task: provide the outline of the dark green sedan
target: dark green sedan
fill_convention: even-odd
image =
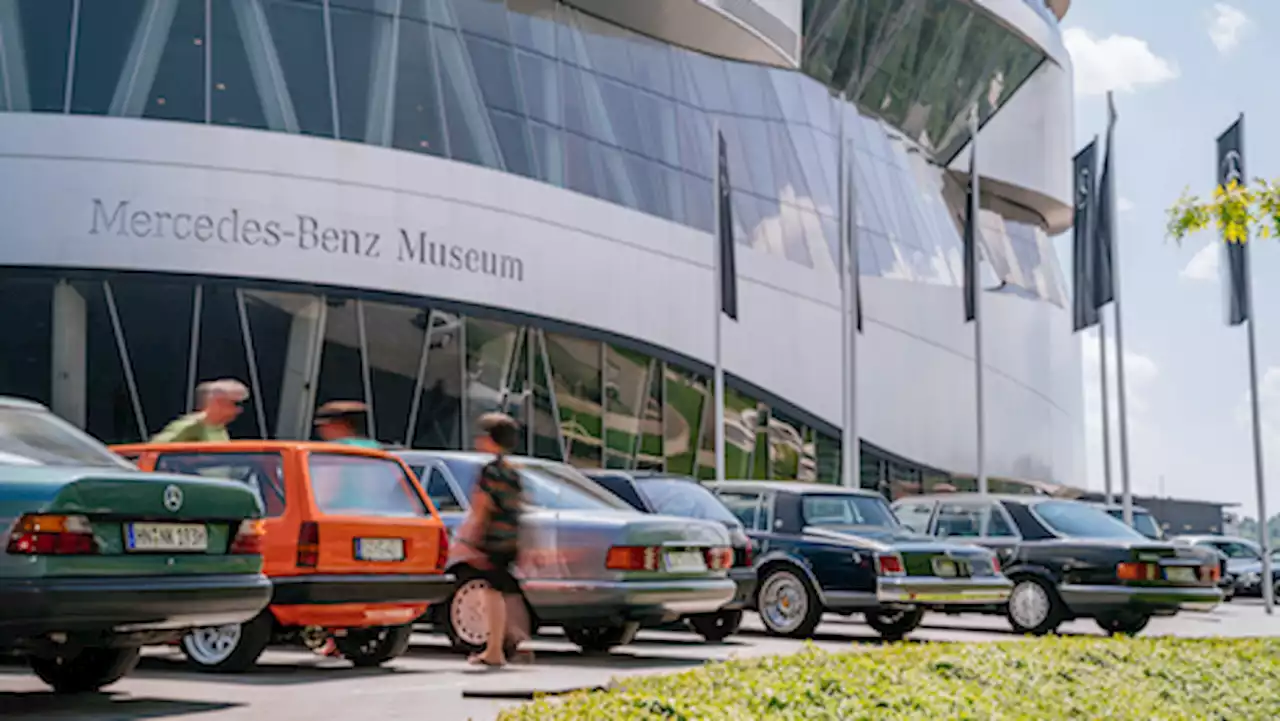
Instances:
[[[0,396],[0,528],[6,532],[0,557],[0,653],[24,656],[36,674],[59,693],[94,691],[123,677],[136,665],[142,645],[175,641],[188,629],[239,623],[254,618],[269,600],[271,585],[262,574],[262,527],[260,502],[249,488],[232,482],[142,473],[87,435],[37,404]]]

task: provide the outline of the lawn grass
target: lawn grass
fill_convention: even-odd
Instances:
[[[619,682],[612,690],[542,700],[503,712],[500,721],[630,719],[748,719],[951,720],[1130,719],[1135,720],[1280,719],[1280,639],[1076,638],[1050,637],[1029,641],[959,644],[898,644],[866,652],[828,653],[809,646],[798,654],[713,664],[676,675],[634,677]]]

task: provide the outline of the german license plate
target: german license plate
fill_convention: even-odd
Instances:
[[[125,525],[127,551],[138,552],[205,552],[208,548],[208,538],[207,527],[203,524],[143,523],[133,523]]]
[[[705,558],[700,551],[668,551],[665,555],[666,569],[671,572],[698,572],[707,570]]]
[[[355,557],[359,560],[383,562],[390,562],[403,561],[405,556],[403,539],[395,538],[357,538],[355,542]]]
[[[1169,582],[1178,583],[1193,583],[1197,581],[1197,574],[1195,568],[1187,567],[1167,567],[1165,570],[1166,577]]]

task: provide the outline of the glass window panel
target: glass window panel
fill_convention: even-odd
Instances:
[[[647,132],[652,132],[652,128],[641,126],[632,97],[636,91],[629,87],[609,80],[599,79],[598,83],[606,114],[610,132],[602,139],[611,139],[624,149],[640,154],[646,152],[643,137]]]
[[[487,114],[461,41],[455,32],[433,26],[433,37],[437,47],[446,123],[449,139],[450,156],[454,159],[495,168],[500,167],[500,154],[492,135]]]
[[[72,13],[72,0],[8,0],[0,5],[0,71],[6,79],[0,87],[0,110],[62,112],[65,100],[65,88]]]
[[[507,20],[507,13],[502,0],[450,0],[460,27],[463,31],[489,37],[504,42],[508,42],[509,32]]]
[[[269,0],[265,8],[272,39],[301,133],[325,137],[333,137],[333,118],[330,89],[323,8],[317,3],[303,4],[286,0]]]
[[[563,122],[562,105],[560,94],[560,76],[557,62],[532,54],[517,51],[515,56],[519,80],[527,107],[528,115],[532,118],[557,126]]]
[[[834,133],[837,127],[834,120],[835,114],[835,102],[829,90],[822,83],[806,78],[802,78],[800,83],[806,102],[806,110],[810,125],[822,132],[829,135]]]
[[[718,498],[724,505],[743,525],[747,530],[758,530],[761,505],[761,499],[758,494],[734,492],[717,493]]]
[[[384,73],[389,66],[393,42],[393,22],[390,16],[333,7],[330,12],[334,51],[335,73],[341,139],[356,141],[367,141],[378,136],[372,125],[382,113],[382,108],[375,106],[381,95],[376,91],[379,73]]]
[[[315,397],[316,406],[333,401],[366,401],[362,361],[363,353],[358,325],[357,304],[354,300],[326,298],[327,311]]]
[[[706,115],[700,111],[679,103],[676,108],[678,135],[679,165],[694,174],[709,178],[712,176],[713,148],[710,123]]]
[[[601,343],[546,332],[545,339],[557,406],[559,410],[561,433],[568,448],[567,461],[575,466],[593,468],[602,466],[603,430],[602,426]]]
[[[629,83],[633,83],[632,70],[628,49],[631,44],[632,33],[612,24],[581,13],[577,13],[575,22],[587,49],[587,63],[584,68],[588,68],[596,73]]]
[[[512,65],[511,48],[482,38],[466,36],[466,44],[476,76],[476,80],[483,94],[485,102],[490,108],[498,108],[514,113],[524,113]]]
[[[414,323],[430,323],[430,337],[423,372],[422,393],[410,447],[426,449],[456,449],[466,447],[471,440],[462,429],[461,404],[463,389],[463,319],[456,315],[437,311],[420,311]]]
[[[436,66],[429,25],[403,18],[399,25],[398,65],[396,75],[395,108],[392,143],[395,148],[441,156],[446,154],[446,139],[436,71]]]
[[[770,252],[769,235],[762,226],[760,216],[761,204],[755,196],[735,191],[731,195],[731,202],[735,239],[738,243],[754,247],[764,252]]]
[[[464,508],[443,473],[437,468],[433,467],[430,471],[426,483],[426,491],[433,505],[439,513],[456,512],[463,512]],[[423,469],[414,469],[421,479]]]
[[[319,332],[320,299],[315,296],[267,291],[245,290],[243,296],[260,386],[259,391],[264,396],[253,401],[262,404],[268,434],[272,437],[291,437],[309,430],[296,428],[298,418],[306,418],[309,413],[310,395],[308,391],[315,365],[312,350]],[[283,435],[280,431],[280,417],[282,413],[295,421]],[[205,351],[207,339],[201,333],[201,353]],[[206,299],[211,287],[205,286]]]
[[[533,456],[564,461],[563,447],[561,441],[559,417],[553,404],[553,388],[544,355],[546,347],[544,332],[532,331],[535,342],[532,346],[533,361],[532,368],[533,395],[532,414],[534,441]]]
[[[592,155],[592,147],[594,143],[575,133],[566,132],[563,134],[565,154],[565,186],[571,189],[598,198],[601,194],[599,190],[600,182],[596,178],[596,169]]]
[[[673,48],[664,43],[637,35],[629,45],[632,63],[632,78],[636,84],[665,96],[673,95],[672,78],[672,58]]]
[[[803,425],[787,417],[775,409],[770,414],[768,429],[768,435],[771,446],[771,466],[770,477],[779,480],[815,480],[817,473],[817,460],[815,456],[816,449],[812,443],[806,443]]]
[[[723,62],[734,110],[737,114],[758,118],[771,116],[771,103],[767,103],[764,94],[768,81],[765,69],[761,66],[749,63],[731,62]]]
[[[562,86],[564,95],[564,125],[568,129],[586,136],[592,136],[591,116],[583,91],[584,73],[575,67],[567,64],[561,64],[561,70]]]
[[[824,137],[810,129],[788,124],[787,128],[797,154],[800,169],[803,174],[815,204],[819,208],[829,208],[833,214],[838,206],[836,202],[836,186],[827,184],[827,179],[823,173],[818,155],[818,147],[815,143],[818,137]]]
[[[155,283],[137,279],[113,280],[112,288],[124,338],[131,351],[130,360],[135,375],[144,416],[151,432],[158,432],[171,420],[187,412],[189,365],[194,304],[194,285],[183,283]],[[248,375],[239,379],[248,386]]]
[[[711,112],[723,113],[734,112],[733,104],[730,96],[724,61],[697,53],[689,53],[687,57],[693,83],[693,88],[700,107]]]
[[[754,477],[753,459],[757,444],[757,433],[762,420],[760,405],[753,399],[732,388],[726,388],[725,393],[724,425],[725,447],[725,471],[727,479],[749,479]],[[704,434],[703,445],[708,454],[710,470],[714,471],[715,445],[714,433],[709,432]]]
[[[368,13],[394,14],[399,0],[328,0],[331,6],[356,10]],[[309,4],[317,4],[315,0],[300,0]]]
[[[862,488],[875,491],[888,496],[888,487],[885,472],[886,462],[878,455],[863,448],[860,452],[859,484]]]
[[[313,452],[307,456],[308,474],[316,505],[322,514],[385,517],[427,517],[430,513],[419,493],[418,487],[409,477],[400,463],[387,459]]]
[[[506,410],[511,380],[518,363],[517,353],[520,349],[519,338],[521,329],[516,326],[496,321],[467,318],[466,323],[466,401],[467,417],[464,431],[469,434],[475,429],[477,420],[485,413]]]
[[[952,503],[945,502],[939,505],[935,527],[935,535],[943,537],[975,538],[981,536],[982,518],[985,505]]]
[[[505,169],[509,172],[531,178],[539,178],[536,163],[530,143],[530,137],[527,131],[526,122],[523,118],[494,109],[490,114],[496,136],[502,151]]]
[[[361,303],[363,309],[374,420],[377,439],[386,443],[403,444],[407,435],[409,418],[428,325],[429,311],[420,308],[385,304],[365,301]]]
[[[565,175],[564,170],[565,156],[562,133],[558,128],[553,128],[534,122],[529,123],[540,176],[543,180],[557,186],[565,186]]]
[[[771,137],[768,125],[765,121],[750,119],[739,119],[736,124],[740,133],[739,137],[744,149],[744,157],[750,170],[752,186],[758,194],[768,197],[777,197],[780,189],[780,183],[774,172],[772,158]]]
[[[935,502],[931,500],[921,500],[904,502],[895,508],[895,514],[905,527],[918,534],[928,534],[931,519]]]
[[[767,72],[782,115],[787,121],[805,125],[809,124],[808,116],[805,105],[805,96],[801,84],[812,81],[793,71],[776,68],[769,68]]]
[[[515,45],[533,50],[549,57],[556,57],[557,4],[556,0],[509,0],[507,18],[509,23],[512,41]]]
[[[814,267],[814,262],[805,232],[805,226],[807,214],[791,205],[781,204],[779,210],[780,231],[784,253],[788,260],[810,267]],[[827,251],[825,243],[817,243],[813,251],[826,255]],[[814,227],[820,229],[816,216],[811,216]]]
[[[888,478],[890,485],[892,500],[908,495],[918,495],[922,492],[921,484],[920,469],[895,462],[888,462]]]
[[[202,291],[199,346],[197,356],[196,383],[230,377],[250,386],[251,378],[236,292],[234,288],[225,285],[205,284]],[[232,438],[260,438],[255,405],[261,401],[251,395],[242,405],[244,410],[227,428]],[[147,419],[157,431],[170,419]],[[188,318],[183,327],[189,327],[190,319]],[[263,385],[264,388],[279,387]],[[91,400],[94,393],[90,390]],[[184,354],[178,358],[188,357]]]
[[[657,372],[657,363],[647,356],[624,349],[606,345],[604,397],[605,395],[605,467],[620,468],[631,468],[640,441],[642,420],[649,401],[650,375]]]
[[[284,480],[283,457],[278,453],[217,453],[208,454],[186,453],[163,453],[158,456],[155,466],[156,471],[199,476],[242,483],[253,489],[263,503],[265,515],[269,517],[282,517],[286,510],[286,486]]]
[[[822,483],[840,484],[841,480],[841,439],[822,433],[816,433],[815,444],[818,468],[817,473],[817,480]]]
[[[80,12],[80,31],[77,38],[75,80],[72,95],[71,112],[106,115],[123,74],[126,60],[138,30],[146,0],[121,0],[113,3],[91,2],[83,3]],[[30,46],[36,38],[28,36],[25,43]],[[203,93],[203,78],[198,86]]]
[[[665,468],[668,473],[683,475],[694,475],[696,453],[703,428],[702,420],[710,395],[706,379],[667,365],[664,371],[664,378],[663,451],[665,455]]]
[[[712,182],[704,178],[684,173],[685,201],[684,210],[686,222],[693,227],[708,232],[714,232],[715,226],[714,193]]]
[[[6,326],[3,353],[4,362],[0,363],[0,394],[33,400],[50,406],[52,399],[53,280],[36,279],[0,278],[0,317],[23,320],[19,323],[11,323]]]
[[[204,123],[205,115],[204,69],[205,63],[205,8],[203,0],[179,0],[143,116],[152,118]]]
[[[628,173],[637,203],[636,208],[644,212],[661,217],[670,217],[670,211],[661,185],[664,179],[657,165],[638,156],[624,153]]]
[[[211,20],[212,34],[212,101],[211,116],[214,123],[218,124],[266,129],[267,122],[262,99],[259,94],[250,60],[237,18],[237,7],[242,13],[248,7],[225,2],[212,4]]]

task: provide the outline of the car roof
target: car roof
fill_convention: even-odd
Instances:
[[[11,396],[6,396],[0,395],[0,407],[17,408],[29,410],[33,410],[48,411],[48,408],[44,405],[35,401]]]
[[[722,482],[709,482],[707,486],[723,490],[767,490],[799,494],[814,493],[819,493],[827,495],[846,495],[883,498],[878,492],[862,489],[855,489],[837,485],[803,481],[728,480],[727,480]]]
[[[979,500],[983,498],[982,494],[974,492],[950,492],[907,496],[895,500],[894,504],[912,501]],[[1052,500],[1074,501],[1074,499],[1066,499],[1043,495],[1019,494],[1008,494],[990,493],[985,497],[990,500],[1003,500],[1024,503],[1039,501]]]
[[[266,440],[234,440],[215,442],[178,442],[121,444],[109,446],[110,450],[118,454],[162,452],[174,453],[178,452],[212,454],[223,453],[280,452],[287,451],[310,451],[334,454],[359,455],[377,457],[386,457],[387,451],[359,446],[315,441]]]
[[[1181,534],[1170,537],[1174,540],[1180,540],[1189,542],[1208,541],[1220,541],[1243,542],[1254,545],[1259,544],[1256,540],[1238,536],[1230,536],[1210,534]]]
[[[1091,505],[1107,511],[1119,511],[1123,510],[1123,504],[1109,504],[1101,502],[1085,502]],[[1144,507],[1136,504],[1132,506],[1134,512],[1141,512],[1150,513],[1150,511]]]
[[[481,465],[493,460],[494,456],[490,453],[475,451],[451,451],[419,449],[388,449],[388,452],[406,460],[423,457],[444,460],[452,459],[471,462]],[[515,455],[508,455],[508,460],[527,465],[559,465],[573,467],[560,461],[529,456]]]

